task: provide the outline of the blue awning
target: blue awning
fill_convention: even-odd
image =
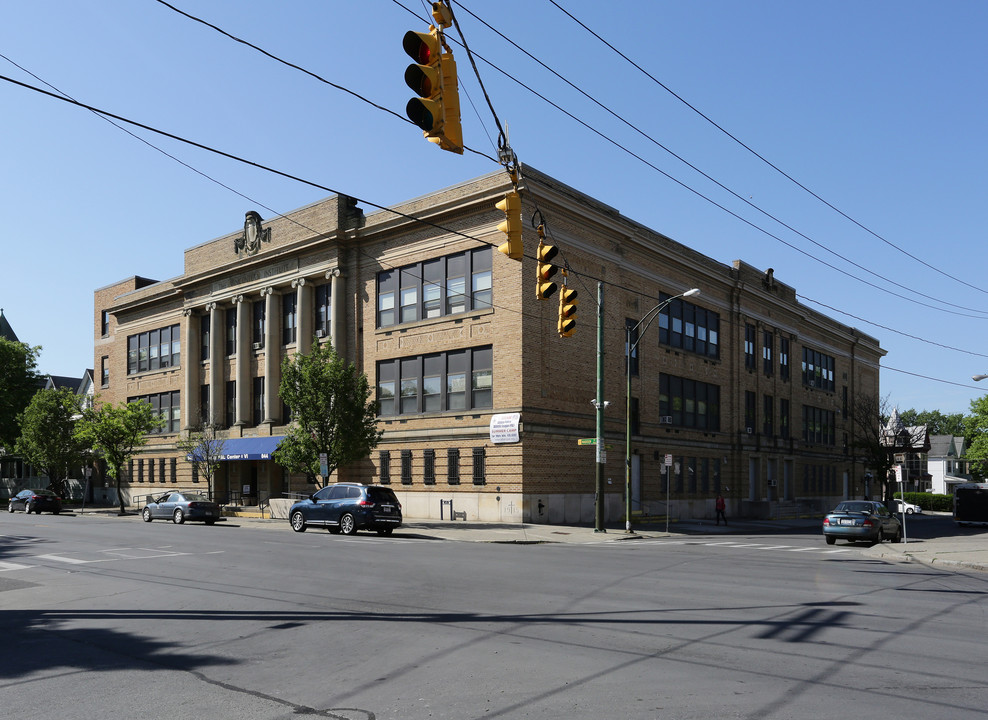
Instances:
[[[263,437],[224,439],[222,451],[219,460],[223,461],[246,460],[269,460],[280,442],[285,436],[267,436]]]
[[[273,453],[284,436],[267,436],[261,437],[228,439],[224,441],[222,452],[219,459],[223,461],[238,460],[270,460]]]

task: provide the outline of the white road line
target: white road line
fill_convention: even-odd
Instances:
[[[96,561],[85,560],[50,554],[34,556],[39,559],[51,560],[73,564],[85,564]]]
[[[35,566],[28,565],[24,565],[16,563],[4,562],[0,562],[0,572],[12,571],[16,570],[27,569]]]

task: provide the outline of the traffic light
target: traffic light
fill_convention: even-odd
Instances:
[[[559,317],[558,324],[558,332],[561,337],[569,337],[574,334],[576,325],[577,302],[577,290],[568,288],[565,282],[560,289]],[[564,269],[563,273],[564,279],[567,274]]]
[[[557,272],[558,268],[550,263],[558,253],[558,247],[550,245],[545,245],[542,241],[544,234],[543,226],[539,225],[540,242],[537,251],[537,278],[536,295],[538,300],[547,299],[557,291],[557,283],[549,281]]]
[[[415,62],[407,67],[405,73],[405,83],[419,96],[409,100],[406,107],[406,116],[420,128],[427,139],[438,144],[442,149],[462,154],[463,147],[455,61],[451,53],[444,52],[441,31],[433,26],[428,34],[408,30],[403,39],[403,49]]]
[[[496,207],[505,213],[505,220],[498,225],[498,230],[507,235],[507,241],[499,246],[498,250],[513,259],[520,261],[523,257],[521,202],[520,195],[516,190],[506,193],[503,200],[497,203]]]

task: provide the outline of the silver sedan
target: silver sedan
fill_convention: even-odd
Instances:
[[[145,522],[150,522],[155,519],[170,519],[176,524],[181,524],[186,521],[201,520],[210,526],[220,519],[220,506],[203,495],[194,493],[171,492],[154,499],[147,504],[142,511],[142,517]]]
[[[902,528],[899,519],[887,509],[883,503],[872,501],[843,501],[825,517],[823,523],[823,533],[827,544],[834,544],[838,538],[850,541],[863,541],[878,543],[885,539],[889,539],[893,542],[902,542]]]

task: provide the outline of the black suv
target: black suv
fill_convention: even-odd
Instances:
[[[304,532],[308,526],[325,526],[329,531],[350,535],[361,529],[376,530],[378,534],[391,534],[402,522],[401,505],[393,491],[386,486],[342,482],[324,487],[307,498],[293,504],[289,513],[290,524],[295,532]]]

